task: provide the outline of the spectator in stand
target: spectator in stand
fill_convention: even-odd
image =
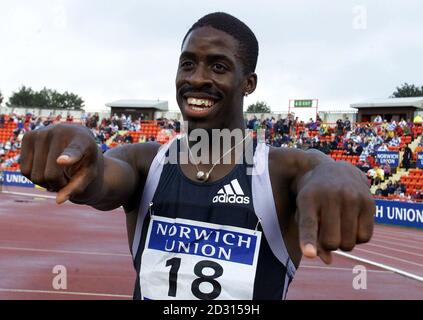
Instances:
[[[344,128],[345,132],[351,131],[351,123],[348,117],[347,116],[344,122]]]
[[[181,126],[180,121],[176,120],[174,122],[175,131],[178,135],[180,132],[180,130]]]
[[[327,124],[320,124],[319,127],[319,134],[322,136],[328,135],[329,133],[329,128]]]
[[[306,129],[307,128],[311,131],[317,130],[317,122],[313,122],[315,121],[311,118],[310,118],[306,125]]]
[[[389,151],[389,150],[388,146],[384,143],[382,143],[377,149],[377,151]]]
[[[414,125],[419,126],[423,125],[423,119],[421,115],[419,114],[418,113],[415,117],[413,123],[414,121]]]
[[[410,167],[410,163],[412,158],[412,151],[409,147],[407,143],[404,148],[403,158],[402,165],[406,170],[407,172]]]
[[[384,171],[380,168],[377,166],[374,167],[367,172],[367,176],[371,179],[372,183],[372,184],[377,185],[384,181]]]
[[[350,156],[354,155],[353,146],[351,143],[348,143],[346,149],[345,147],[346,153],[349,157]]]
[[[344,124],[342,120],[343,119],[338,119],[336,122],[336,135],[339,136],[343,135],[344,131]]]
[[[281,147],[282,145],[282,135],[278,133],[278,135],[277,133],[274,139],[273,138],[272,146],[277,147]]]
[[[121,143],[123,143],[124,137],[118,133],[117,133],[114,139],[114,141],[120,144]]]
[[[66,121],[68,123],[72,123],[74,120],[73,116],[68,112],[67,114]]]
[[[124,135],[123,142],[126,144],[132,144],[133,142],[133,138],[131,134],[128,133]]]
[[[399,194],[400,194],[404,195],[406,191],[406,185],[403,183],[399,183],[399,189],[398,187]]]
[[[324,141],[321,145],[320,149],[319,150],[325,154],[329,155],[330,151],[330,149],[329,145],[327,141]]]
[[[288,135],[290,134],[290,128],[291,122],[288,118],[284,118],[286,119],[281,120],[282,126],[282,133]]]
[[[392,172],[392,170],[391,166],[387,163],[386,163],[384,164],[383,164],[382,168],[384,172],[384,177],[388,177],[391,176]]]
[[[352,147],[353,155],[358,156],[360,156],[362,154],[363,150],[363,148],[359,143],[355,142],[354,142]]]
[[[374,120],[374,123],[378,123],[379,124],[383,122],[382,116],[381,115],[377,115]]]
[[[396,133],[395,133],[393,138],[390,140],[388,144],[390,145],[388,146],[392,146],[397,147],[400,145],[400,139],[397,135]]]
[[[419,201],[423,200],[423,194],[422,190],[416,189],[411,195],[411,199],[414,200]]]
[[[376,172],[376,168],[370,168],[367,172],[366,174],[367,176],[371,181],[372,186],[374,183],[375,185],[375,180],[377,176]]]
[[[357,165],[358,168],[365,173],[367,173],[371,168],[370,164],[366,161],[362,161],[360,160]]]
[[[257,118],[254,114],[248,122],[247,127],[247,128],[252,130],[255,129],[256,123],[257,122],[258,122]]]
[[[388,197],[389,193],[388,191],[388,187],[386,185],[382,190],[381,196],[384,197]],[[381,188],[380,185],[379,188]]]

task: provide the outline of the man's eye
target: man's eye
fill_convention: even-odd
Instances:
[[[180,67],[186,69],[191,68],[193,67],[193,63],[190,61],[182,61],[180,65]]]
[[[222,73],[228,70],[228,68],[224,65],[220,63],[217,63],[213,65],[213,70],[217,72]]]

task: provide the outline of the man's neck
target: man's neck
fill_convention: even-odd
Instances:
[[[208,164],[213,164],[217,161],[222,164],[223,162],[222,156],[229,153],[231,157],[231,163],[234,162],[237,157],[237,152],[244,152],[244,148],[247,138],[247,132],[243,122],[242,124],[228,128],[205,129],[196,127],[195,129],[191,128],[188,129],[187,138],[189,148],[195,152],[195,157],[200,157],[200,159],[208,159],[208,161],[201,161],[201,163]],[[207,158],[205,155],[208,153]]]

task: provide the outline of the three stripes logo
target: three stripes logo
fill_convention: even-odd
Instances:
[[[237,179],[233,179],[230,184],[227,184],[217,192],[217,194],[213,199],[213,203],[218,203],[241,204],[249,204],[250,202],[250,197],[244,195],[244,193]]]

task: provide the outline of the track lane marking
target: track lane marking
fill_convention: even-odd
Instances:
[[[39,249],[34,248],[14,247],[8,247],[0,246],[0,250],[20,251],[39,252],[53,253],[70,254],[92,255],[110,256],[114,256],[131,257],[131,255],[129,254],[109,253],[99,252],[91,251],[93,252],[85,251],[75,251],[61,250]]]
[[[14,289],[0,288],[0,292],[17,293],[35,293],[40,294],[38,293],[55,294],[69,295],[90,296],[105,297],[122,298],[133,298],[133,297],[129,295],[111,294],[98,293],[80,292],[58,291],[39,290],[19,289]]]
[[[367,259],[363,258],[344,252],[337,250],[339,251],[334,251],[334,253],[339,255],[342,256],[355,260],[375,266],[383,269],[388,270],[393,272],[404,276],[418,281],[423,282],[423,277],[410,273],[400,269],[396,268],[380,263]]]

